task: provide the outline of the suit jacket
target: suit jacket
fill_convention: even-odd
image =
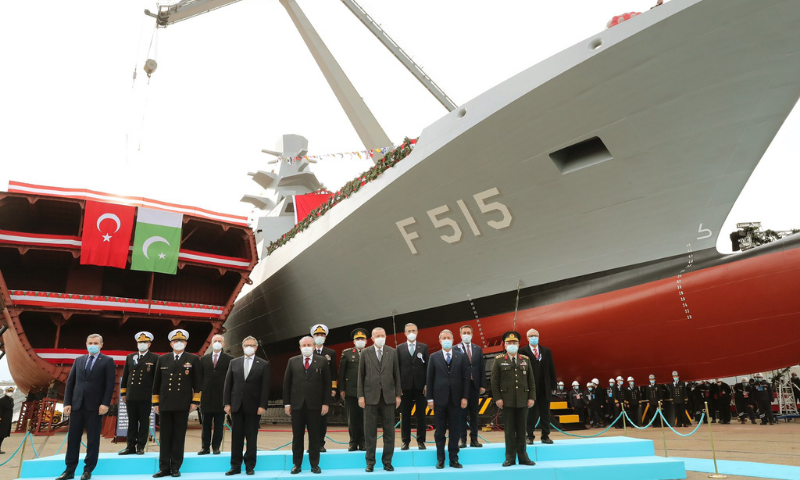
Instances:
[[[397,347],[397,351],[401,380],[401,386],[403,391],[417,390],[421,391],[427,382],[427,372],[429,357],[428,346],[422,343],[416,342],[414,355],[412,357],[407,341]]]
[[[464,353],[465,358],[470,366],[471,382],[476,389],[485,388],[485,379],[486,375],[485,368],[485,361],[481,347],[470,342],[470,347],[472,356],[471,362],[467,353],[466,346],[463,342],[457,345],[458,349]]]
[[[138,360],[139,352],[128,354],[124,367],[121,380],[120,395],[126,396],[126,401],[139,402],[151,402],[152,398],[152,386],[156,370],[155,367],[159,356],[149,351],[144,355],[141,361]]]
[[[295,356],[288,361],[285,373],[283,392],[284,405],[288,405],[295,409],[299,409],[305,406],[311,409],[321,409],[322,405],[330,405],[332,384],[331,374],[327,359],[323,356],[312,354],[312,360],[307,372],[304,367],[304,359],[302,355]]]
[[[431,355],[428,368],[428,382],[426,396],[428,401],[434,400],[434,407],[451,405],[460,407],[461,399],[468,398],[470,383],[470,365],[467,356],[454,347],[451,351],[452,355],[450,365],[447,365],[444,349]]]
[[[394,403],[396,398],[401,396],[401,383],[398,358],[396,350],[388,346],[383,346],[383,356],[381,361],[378,360],[375,345],[363,350],[359,366],[357,390],[359,398],[364,397],[367,405],[378,405],[381,399],[387,404]]]
[[[202,369],[199,356],[186,352],[182,353],[178,362],[175,361],[174,353],[170,352],[159,357],[156,366],[156,372],[153,385],[153,405],[164,411],[189,411],[191,404],[199,405],[201,399]]]
[[[88,410],[98,410],[101,405],[110,406],[115,384],[115,366],[112,358],[101,353],[97,353],[92,369],[87,374],[85,369],[89,354],[77,358],[74,362],[67,381],[64,397],[64,406],[71,406],[76,410],[83,406]]]
[[[229,366],[225,376],[222,397],[224,405],[231,405],[231,412],[238,412],[241,408],[245,414],[257,414],[258,408],[268,408],[270,381],[270,362],[255,356],[246,380],[244,374],[244,356],[228,361]],[[220,363],[218,360],[218,369]]]
[[[339,369],[338,386],[340,392],[344,391],[347,397],[357,397],[358,367],[360,360],[360,354],[357,349],[353,347],[344,350],[341,355]]]
[[[552,354],[549,348],[538,345],[540,356],[538,362],[530,345],[528,345],[520,348],[518,353],[529,357],[533,367],[534,377],[536,384],[537,395],[542,396],[547,396],[555,389],[557,378]]]
[[[336,353],[333,349],[323,346],[321,355],[325,357],[327,361],[330,370],[331,382],[332,389],[336,389],[338,385],[338,373],[336,361]],[[315,344],[314,349],[314,354],[317,354],[318,347]]]
[[[213,364],[213,349],[210,354],[204,355],[200,360],[203,383],[201,389],[201,399],[200,406],[204,414],[207,413],[219,413],[224,411],[223,407],[228,404],[223,402],[223,390],[225,386],[226,376],[232,357],[224,352],[220,352],[216,368]]]

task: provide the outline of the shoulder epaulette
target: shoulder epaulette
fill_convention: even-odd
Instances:
[[[501,353],[501,354],[496,355],[495,359],[496,357],[496,359],[503,358],[505,354]]]
[[[525,356],[527,355],[519,354],[519,357],[522,359],[527,359],[530,357]]]

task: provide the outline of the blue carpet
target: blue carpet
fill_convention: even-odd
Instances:
[[[796,480],[800,479],[800,467],[783,465],[750,462],[718,460],[717,463],[719,473],[727,475],[732,475],[779,480]],[[683,458],[674,458],[684,462],[686,470],[710,473],[715,473],[713,460],[709,459]]]

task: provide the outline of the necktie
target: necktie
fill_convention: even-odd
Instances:
[[[213,366],[216,367],[218,359],[218,354],[214,354],[213,359]]]
[[[178,362],[180,357],[177,353],[175,356],[175,361]]]
[[[468,355],[470,361],[471,363],[471,344],[465,344],[465,349]]]
[[[252,359],[249,357],[245,357],[245,370],[244,375],[245,379],[247,379],[251,367],[251,363]]]
[[[450,355],[452,355],[448,352],[446,355],[446,361],[448,365],[450,365],[451,359]]]
[[[85,370],[87,373],[91,371],[95,357],[90,355],[87,361],[86,365]]]
[[[413,357],[415,349],[415,343],[411,343],[409,346],[409,351],[411,356]]]
[[[310,363],[310,359],[311,358],[307,357],[305,359],[305,370],[307,371],[309,369]]]
[[[515,368],[516,368],[517,364],[516,363],[516,357],[512,357],[512,367]]]
[[[537,360],[541,359],[540,358],[540,353],[539,355],[538,347],[534,347],[534,354]]]
[[[379,363],[382,359],[382,349],[377,349],[377,357],[379,361]]]

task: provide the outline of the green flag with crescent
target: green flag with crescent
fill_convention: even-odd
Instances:
[[[181,234],[183,215],[176,213],[139,207],[133,245],[131,270],[149,271],[176,275],[181,239]]]

